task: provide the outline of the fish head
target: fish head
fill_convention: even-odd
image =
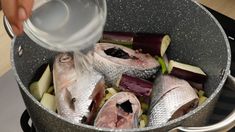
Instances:
[[[57,109],[59,114],[66,118],[75,123],[81,123],[83,122],[89,124],[93,121],[97,112],[97,109],[105,93],[105,83],[102,75],[95,71],[90,71],[82,69],[77,70],[84,70],[78,75],[75,68],[74,56],[65,52],[64,54],[60,54],[56,56],[54,64],[53,74],[54,80],[55,94],[57,102]]]
[[[53,76],[54,80],[55,90],[56,91],[60,89],[65,88],[67,87],[77,79],[76,73],[74,69],[74,65],[73,56],[67,53],[63,53],[56,56],[53,67]]]

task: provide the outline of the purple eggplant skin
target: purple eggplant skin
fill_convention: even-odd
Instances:
[[[132,48],[133,41],[134,35],[134,33],[128,32],[112,32],[104,31],[103,34],[102,38],[100,40],[101,43],[110,43],[122,45],[127,47]]]
[[[110,43],[122,45],[133,49],[142,51],[144,53],[148,53],[153,56],[163,56],[165,53],[170,43],[170,36],[166,34],[148,33],[140,33],[122,32],[109,32],[105,31],[103,34],[103,36],[100,41],[100,42],[105,43]]]
[[[124,74],[123,74],[120,79],[117,86],[118,86],[120,90],[125,91],[132,92],[137,96],[145,96],[149,97],[151,94],[152,89],[153,87],[153,83],[146,80],[145,80],[135,77]]]
[[[193,72],[182,69],[175,67],[173,67],[172,72],[171,70],[170,75],[176,76],[176,77],[187,80],[188,81],[196,82],[197,83],[201,83],[201,84],[206,82],[207,78],[207,76],[196,73],[193,73]]]
[[[190,81],[188,81],[189,83],[192,87],[197,89],[198,90],[203,90],[204,88],[204,84],[202,83],[198,83]]]
[[[170,43],[170,36],[165,34],[155,34],[137,33],[134,38],[133,41],[133,49],[137,50],[141,50],[144,53],[148,53],[153,56],[163,56],[165,54],[166,50]],[[167,37],[169,41],[163,41],[164,37],[165,38]],[[168,45],[163,49],[162,47],[163,45]]]

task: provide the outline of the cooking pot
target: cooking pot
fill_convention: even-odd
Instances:
[[[175,131],[204,131],[225,131],[231,129],[235,124],[235,112],[231,113],[225,120],[215,125],[204,127],[197,127],[199,126],[204,126],[211,114],[226,80],[228,85],[229,86],[234,89],[235,85],[234,79],[230,74],[230,70],[231,56],[229,43],[223,30],[217,20],[204,8],[195,1],[187,0],[107,0],[108,14],[105,29],[107,31],[143,32],[154,33],[166,33],[171,35],[172,42],[167,52],[170,58],[181,62],[199,66],[206,72],[209,77],[205,85],[205,91],[209,98],[203,104],[187,114],[181,117],[159,126],[149,127],[140,129],[118,130],[119,131],[166,131],[170,130]],[[28,112],[37,131],[40,132],[48,132],[87,131],[110,131],[113,129],[103,129],[81,124],[74,124],[55,113],[47,110],[30,94],[28,88],[37,70],[42,64],[50,62],[51,63],[57,53],[46,49],[39,46],[31,40],[25,34],[18,37],[13,37],[12,44],[11,55],[12,67]],[[9,28],[9,24],[5,20],[5,26]]]

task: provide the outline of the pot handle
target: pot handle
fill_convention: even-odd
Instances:
[[[32,128],[29,124],[29,121],[30,117],[27,111],[28,110],[25,110],[22,115],[20,119],[21,129],[22,127],[23,132],[35,132],[35,129],[32,123]]]
[[[3,21],[4,27],[8,35],[12,40],[14,37],[15,36],[10,24],[9,23],[6,17],[7,16],[3,16]]]
[[[231,114],[229,115],[223,120],[222,121],[212,125],[201,127],[184,127],[180,126],[173,129],[168,132],[224,132],[229,130],[233,128],[234,126],[235,128],[235,110],[234,108],[233,112],[229,113]],[[235,91],[235,78],[233,76],[229,75],[227,79],[227,81],[225,85],[227,87]]]

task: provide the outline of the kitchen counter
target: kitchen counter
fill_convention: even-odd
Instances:
[[[11,69],[10,58],[10,54],[11,40],[7,34],[3,26],[3,22],[2,20],[3,14],[1,10],[0,15],[0,131],[3,132],[21,132],[22,130],[20,126],[20,119],[21,115],[25,109],[26,109],[24,104],[17,84],[12,71],[9,69]]]
[[[20,126],[20,119],[21,115],[25,109],[26,109],[21,96],[20,93],[18,86],[16,82],[12,71],[10,70],[0,78],[0,131],[3,132],[21,132],[22,130]]]
[[[200,3],[207,7],[212,9],[226,16],[231,18],[231,19],[235,20],[235,0],[198,0],[199,2]]]
[[[0,11],[0,76],[1,76],[5,73],[11,69],[10,60],[10,52],[11,40],[7,34],[4,28],[2,19],[3,17],[3,13],[4,12]]]

